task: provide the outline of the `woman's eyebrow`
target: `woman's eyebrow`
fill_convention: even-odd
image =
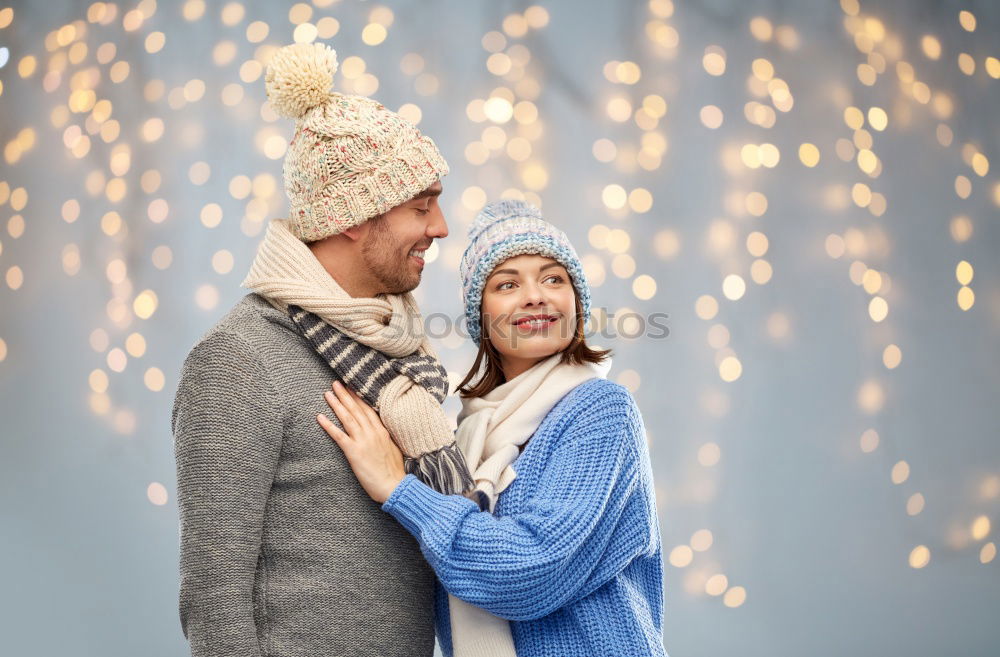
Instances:
[[[519,275],[518,270],[509,268],[495,270],[490,276],[490,278],[497,275],[502,274]],[[553,267],[562,267],[561,263],[557,262],[553,262],[545,265],[539,268],[539,272],[540,272]]]

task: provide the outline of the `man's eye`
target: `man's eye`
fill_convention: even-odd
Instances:
[[[418,215],[423,216],[427,215],[429,213],[429,209],[416,208],[416,212],[417,210]]]

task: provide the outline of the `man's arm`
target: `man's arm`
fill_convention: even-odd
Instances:
[[[252,588],[260,548],[264,511],[278,460],[283,432],[283,417],[277,391],[252,349],[238,336],[217,332],[199,343],[186,358],[174,404],[172,422],[177,473],[177,490],[180,521],[180,615],[183,632],[190,643],[192,657],[260,657],[252,606]]]

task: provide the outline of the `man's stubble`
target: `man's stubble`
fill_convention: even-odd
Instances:
[[[371,275],[378,281],[383,293],[398,294],[410,292],[418,286],[421,278],[420,272],[413,274],[409,267],[408,255],[409,247],[403,252],[404,246],[395,239],[385,217],[377,217],[371,220],[371,228],[362,247],[362,258]]]

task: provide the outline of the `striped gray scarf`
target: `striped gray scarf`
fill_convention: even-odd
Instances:
[[[408,356],[391,358],[375,349],[349,338],[318,316],[295,305],[290,305],[287,312],[302,334],[333,371],[337,378],[378,412],[404,455],[405,472],[413,474],[429,486],[444,494],[464,494],[484,508],[489,502],[477,491],[466,462],[456,444],[449,425],[444,427],[446,435],[442,435],[439,418],[426,416],[440,415],[440,419],[445,419],[440,406],[448,394],[449,384],[446,371],[433,355],[416,351]],[[389,416],[395,412],[408,415],[393,422]],[[435,401],[430,409],[422,397],[428,395]],[[405,403],[400,400],[406,395],[418,403]]]

